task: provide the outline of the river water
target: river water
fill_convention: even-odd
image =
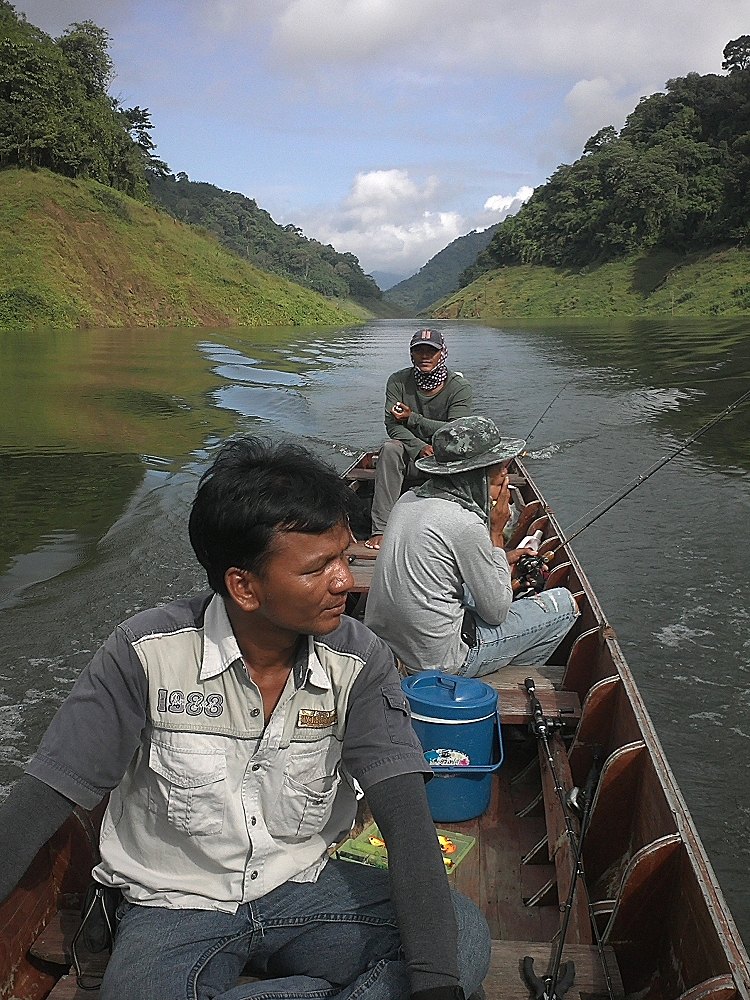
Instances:
[[[78,673],[115,624],[136,610],[203,589],[204,581],[186,541],[186,517],[198,477],[222,439],[238,431],[297,438],[342,470],[359,451],[382,440],[382,392],[388,373],[408,364],[408,343],[415,321],[385,320],[343,329],[126,331],[122,330],[0,335],[0,625],[4,654],[0,663],[0,797],[7,792]],[[744,939],[750,943],[750,605],[748,515],[750,492],[750,408],[742,406],[727,415],[573,543],[626,655]],[[650,468],[750,388],[750,321],[615,321],[496,325],[438,322],[449,346],[449,366],[464,373],[474,385],[476,412],[492,416],[509,436],[526,436],[557,391],[564,390],[530,438],[528,466],[565,527]]]

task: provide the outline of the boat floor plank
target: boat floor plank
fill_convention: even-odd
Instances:
[[[541,977],[546,973],[553,958],[556,945],[522,940],[493,940],[490,968],[484,983],[484,990],[488,1000],[517,1000],[528,995],[529,991],[522,974],[522,959],[527,956],[534,959],[536,974]],[[608,996],[607,985],[598,950],[595,946],[579,945],[567,945],[563,953],[563,961],[573,961],[575,965],[575,975],[574,984],[566,995],[569,1000],[579,997]],[[613,950],[605,946],[604,952],[615,998],[624,997],[624,990]]]
[[[519,821],[511,808],[510,782],[511,768],[502,767],[497,776],[488,809],[477,819],[457,823],[445,822],[438,825],[476,838],[476,845],[456,871],[454,887],[471,898],[485,914],[493,938],[502,938],[510,934],[528,939],[549,940],[559,923],[559,913],[556,906],[528,907],[524,905],[521,888],[521,860],[544,833],[544,817],[534,817]]]
[[[96,998],[99,994],[99,990],[84,990],[79,987],[76,978],[74,974],[69,974],[62,977],[57,983],[48,995],[48,1000],[85,1000],[85,998]]]

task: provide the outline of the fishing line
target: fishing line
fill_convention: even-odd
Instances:
[[[526,442],[528,443],[534,432],[556,401],[567,387],[572,383],[568,382],[560,389],[553,399],[552,399],[531,429],[531,430],[526,436]]]
[[[553,551],[554,553],[574,539],[618,503],[641,485],[660,469],[684,451],[699,438],[750,397],[750,389],[700,428],[685,441],[670,453],[660,459],[652,466],[618,491],[603,500],[573,522],[565,529],[564,536],[560,543]],[[582,521],[586,521],[583,525],[571,534],[567,533]]]

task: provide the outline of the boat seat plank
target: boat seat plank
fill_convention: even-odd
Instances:
[[[378,550],[369,548],[366,546],[364,541],[358,540],[350,544],[346,550],[346,554],[349,559],[350,563],[357,561],[364,560],[370,562],[374,562],[378,554]]]
[[[368,593],[371,585],[374,569],[374,560],[363,560],[357,559],[350,563],[349,567],[354,579],[354,584],[349,593]]]
[[[534,941],[492,940],[490,968],[483,985],[487,1000],[515,1000],[529,995],[528,987],[523,978],[522,967],[523,958],[528,956],[534,959],[536,975],[545,975],[553,958],[556,945]],[[569,1000],[578,997],[608,996],[607,985],[599,952],[594,945],[566,944],[563,954],[563,961],[573,961],[575,965],[575,977],[573,985],[566,996]],[[613,989],[614,998],[624,997],[624,989],[613,950],[606,946],[603,951]]]
[[[69,967],[72,961],[71,943],[74,935],[80,924],[81,919],[80,912],[74,909],[61,909],[54,914],[30,947],[30,954],[39,959],[59,965]]]
[[[348,481],[369,481],[375,479],[376,470],[373,468],[368,468],[354,467],[345,473],[343,478]]]
[[[549,855],[556,868],[558,898],[562,908],[567,900],[576,868],[575,853],[567,828],[565,813],[559,798],[544,747],[540,740],[538,749],[541,770]],[[592,934],[586,892],[581,884],[575,892],[572,903],[568,928],[568,940],[576,943],[591,944]],[[555,732],[548,737],[548,743],[556,774],[565,796],[573,786],[566,748],[559,733]],[[578,821],[571,816],[570,821],[575,837],[580,836]]]
[[[502,724],[521,725],[528,723],[532,718],[529,697],[522,680],[531,675],[535,682],[537,696],[546,717],[574,725],[580,717],[581,711],[580,699],[575,692],[554,689],[552,678],[559,676],[560,668],[527,668],[504,668],[494,673],[483,676],[481,680],[498,692]],[[547,671],[547,677],[542,676],[541,671]]]

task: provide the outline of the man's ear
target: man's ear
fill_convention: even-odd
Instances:
[[[257,610],[260,606],[260,597],[257,576],[252,572],[235,567],[231,567],[225,572],[224,580],[230,597],[240,610],[251,612]]]

